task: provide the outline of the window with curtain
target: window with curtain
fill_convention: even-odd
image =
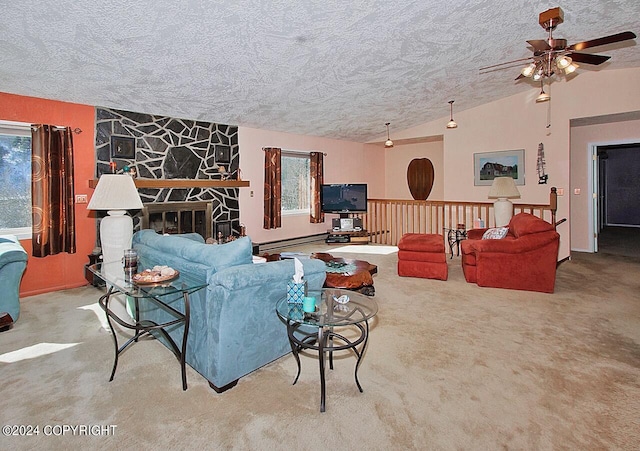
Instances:
[[[20,239],[27,239],[31,237],[32,230],[31,203],[31,124],[15,122],[0,121],[0,212],[0,234],[10,234],[15,235]]]
[[[311,223],[319,223],[324,222],[324,215],[320,210],[320,187],[323,182],[323,152],[311,152],[283,151],[279,148],[263,148],[265,155],[264,212],[264,228],[268,229],[281,227],[281,219],[283,215],[307,214]]]
[[[282,158],[282,204],[281,209],[282,215],[309,214],[310,210],[310,160],[309,155],[297,154],[289,154],[283,151]]]

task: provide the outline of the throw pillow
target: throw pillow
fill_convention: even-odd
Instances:
[[[505,238],[508,232],[508,227],[499,227],[497,228],[491,228],[487,229],[483,235],[482,239],[501,239]]]

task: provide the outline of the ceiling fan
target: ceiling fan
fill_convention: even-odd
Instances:
[[[479,69],[480,71],[497,70],[521,61],[531,61],[521,69],[521,74],[514,80],[519,80],[526,77],[531,78],[536,81],[542,81],[555,75],[567,75],[573,73],[578,66],[576,62],[594,65],[599,65],[609,60],[610,56],[599,55],[587,53],[580,53],[579,51],[586,49],[629,40],[637,38],[635,34],[629,31],[618,33],[600,38],[567,45],[567,40],[554,38],[553,33],[556,27],[564,21],[564,12],[559,6],[540,13],[539,18],[539,23],[548,33],[548,40],[528,40],[527,42],[533,49],[533,56],[485,67]]]

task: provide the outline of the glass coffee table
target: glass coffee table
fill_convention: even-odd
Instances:
[[[286,323],[288,336],[292,351],[297,363],[298,371],[293,384],[295,385],[300,375],[301,369],[299,354],[300,350],[309,349],[318,351],[321,389],[320,411],[325,412],[325,361],[328,353],[330,369],[333,369],[333,352],[352,349],[357,358],[354,375],[356,384],[361,393],[363,390],[358,379],[358,370],[368,341],[369,329],[368,320],[372,318],[377,314],[378,306],[374,299],[353,291],[327,288],[316,292],[309,292],[308,296],[316,297],[316,311],[312,313],[303,313],[302,304],[288,303],[286,298],[282,298],[276,305],[276,311],[279,317]],[[350,300],[346,303],[339,303],[340,297],[346,295]],[[351,336],[354,331],[356,336]]]
[[[114,378],[120,354],[129,346],[147,334],[165,340],[180,363],[183,390],[187,389],[185,361],[190,315],[189,295],[206,287],[208,285],[190,281],[187,275],[180,273],[172,280],[151,284],[136,284],[126,280],[122,261],[112,263],[99,263],[88,266],[89,271],[106,283],[107,292],[99,298],[98,304],[105,312],[115,345],[115,355],[113,367],[109,381]],[[134,316],[128,318],[122,313],[116,312],[110,303],[120,294],[126,297],[126,302]],[[134,335],[120,347],[113,322],[126,329],[134,330]],[[180,347],[167,331],[167,329],[174,330],[182,326],[183,328]],[[158,315],[158,308],[163,312]]]

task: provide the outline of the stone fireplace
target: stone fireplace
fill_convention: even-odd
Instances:
[[[226,178],[234,178],[239,169],[238,127],[234,126],[103,108],[96,108],[96,176],[110,172],[110,163],[115,163],[118,172],[125,167],[134,168],[138,179],[158,181],[151,186],[137,188],[145,207],[134,220],[134,229],[151,228],[162,233],[176,233],[184,231],[195,231],[206,238],[217,236],[217,229],[230,234],[239,234],[239,195],[237,187],[179,186],[160,182],[178,179],[220,181]],[[131,150],[123,151],[113,143],[131,143]]]

